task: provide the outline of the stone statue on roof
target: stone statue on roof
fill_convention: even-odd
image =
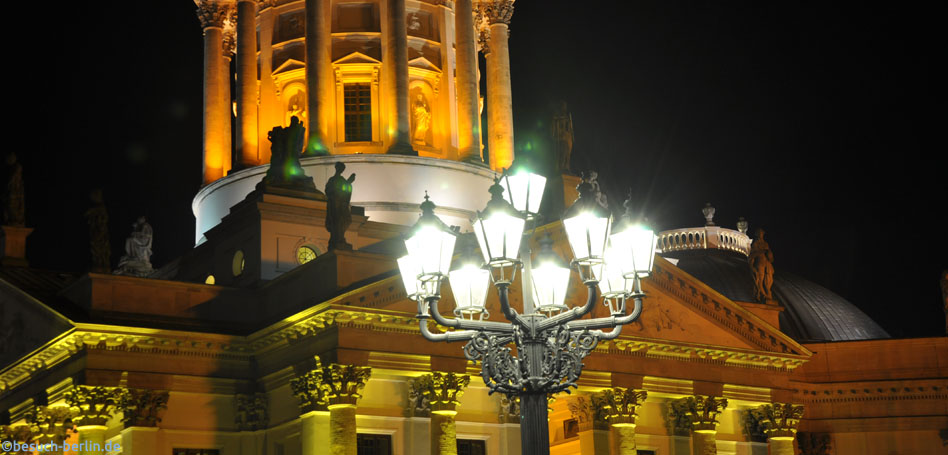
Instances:
[[[272,186],[313,192],[317,192],[311,177],[306,175],[300,163],[300,159],[305,137],[305,128],[298,117],[294,116],[290,120],[290,125],[286,127],[277,126],[272,129],[267,136],[271,143],[271,153],[270,166],[262,183],[267,186]]]
[[[565,101],[560,101],[554,113],[551,125],[551,130],[553,142],[554,152],[557,167],[556,174],[570,174],[570,162],[571,152],[573,147],[574,135],[572,119]]]
[[[769,245],[764,239],[765,230],[761,229],[757,229],[757,237],[753,242],[749,254],[749,263],[756,287],[756,297],[762,303],[774,303],[772,291],[772,287],[774,279],[774,269],[773,265],[774,257]]]
[[[145,216],[141,216],[132,224],[132,231],[125,243],[125,253],[119,261],[118,268],[112,273],[120,275],[141,276],[146,276],[153,272],[153,268],[150,259],[152,252],[152,245],[153,231],[151,226],[146,220]]]
[[[325,188],[325,193],[328,201],[325,225],[330,234],[328,249],[333,250],[338,249],[351,250],[353,246],[345,241],[345,233],[352,221],[351,210],[352,184],[356,177],[355,172],[345,179],[342,174],[346,167],[344,163],[338,162],[335,165],[335,174],[328,179]]]

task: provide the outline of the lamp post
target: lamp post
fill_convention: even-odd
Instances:
[[[527,220],[535,216],[544,182],[542,177],[527,173],[510,176],[505,174],[489,188],[492,197],[473,224],[481,256],[466,251],[452,270],[451,261],[457,235],[434,215],[435,207],[426,194],[421,216],[405,242],[408,255],[397,260],[407,292],[417,302],[420,331],[429,341],[466,342],[463,350],[468,359],[482,364],[482,378],[492,393],[500,391],[512,399],[520,397],[522,454],[549,454],[547,395],[576,388],[585,358],[601,340],[618,338],[623,325],[635,321],[642,311],[641,280],[649,275],[656,242],[655,233],[633,222],[628,210],[613,230],[612,216],[598,204],[593,186],[586,180],[578,187],[580,197],[567,212],[563,222],[574,257],[570,266],[554,252],[549,234],[539,242],[541,246],[533,263],[519,259]],[[571,267],[575,267],[588,291],[585,305],[571,309],[564,303]],[[522,313],[511,307],[507,291],[521,268],[530,290],[525,296]],[[443,317],[438,308],[443,278],[449,278],[456,303],[454,318]],[[496,289],[505,322],[490,321],[484,305],[490,281]],[[584,319],[598,300],[597,286],[603,289],[603,302],[611,309],[608,317]],[[429,331],[428,319],[455,330],[439,333]],[[627,312],[627,302],[632,302],[631,312]]]

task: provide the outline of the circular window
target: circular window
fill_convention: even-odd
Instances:
[[[244,252],[241,250],[237,250],[233,256],[232,267],[232,272],[234,276],[240,276],[243,272],[245,268],[245,261]]]
[[[316,249],[311,246],[304,245],[298,248],[297,253],[297,260],[300,265],[304,264],[316,258],[318,254]]]
[[[205,284],[212,285],[214,285],[216,281],[214,275],[208,275],[205,281]]]

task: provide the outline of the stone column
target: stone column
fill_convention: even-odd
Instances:
[[[514,159],[514,146],[511,85],[508,40],[509,22],[513,13],[513,0],[492,0],[478,3],[478,7],[489,25],[489,33],[487,53],[487,97],[488,121],[488,147],[490,155],[490,167],[495,170],[509,168]]]
[[[477,52],[476,47],[472,0],[456,0],[455,6],[456,66],[459,160],[469,162],[482,163],[481,152],[481,139],[479,117],[477,77]]]
[[[465,388],[469,385],[470,379],[469,375],[441,372],[435,372],[416,378],[411,382],[410,399],[412,403],[412,414],[430,412],[430,448],[432,455],[457,455],[456,425],[455,420],[458,405]]]
[[[227,165],[230,158],[230,112],[229,97],[224,99],[224,88],[221,84],[226,84],[229,93],[229,66],[225,64],[223,34],[225,23],[232,10],[232,5],[208,0],[200,0],[198,4],[197,14],[203,28],[204,40],[204,84],[203,143],[203,183],[208,184],[224,176],[229,169]]]
[[[727,399],[710,396],[692,396],[672,401],[672,414],[676,421],[676,428],[687,428],[691,430],[692,444],[692,454],[697,455],[716,455],[716,428],[718,415],[727,407]]]
[[[237,0],[237,24],[236,45],[237,91],[236,152],[239,168],[246,168],[261,164],[258,156],[257,93],[257,82],[256,27],[255,20],[257,0]]]
[[[223,175],[226,176],[233,168],[233,145],[232,126],[231,121],[233,117],[233,110],[231,88],[232,74],[230,69],[236,45],[236,9],[231,9],[222,31],[222,40],[223,62],[224,71],[221,74],[222,80],[219,86],[222,92],[221,97],[226,107],[226,121],[224,125],[225,130],[224,139],[224,148],[226,152],[224,156],[224,168]]]
[[[330,26],[327,22],[327,16],[330,0],[305,0],[306,27],[305,32],[307,99],[308,122],[307,127],[308,139],[303,156],[329,155],[328,133],[329,115],[335,109],[332,105],[333,95],[332,91],[333,85],[331,78],[331,33]]]
[[[619,455],[637,455],[637,450],[635,440],[635,435],[637,408],[647,400],[647,392],[643,390],[636,390],[619,387],[614,387],[594,395],[593,402],[599,415],[609,424],[613,438],[614,454]]]
[[[391,22],[388,27],[389,33],[388,42],[392,49],[385,56],[392,58],[394,64],[387,66],[394,71],[394,87],[394,95],[387,97],[395,102],[395,119],[390,119],[389,124],[395,127],[395,138],[387,153],[414,156],[418,154],[411,148],[409,105],[408,52],[406,6],[405,0],[392,0],[390,4],[390,12]]]
[[[75,387],[64,395],[65,400],[76,415],[72,422],[77,428],[81,450],[79,455],[106,454],[105,437],[108,422],[115,413],[123,399],[124,390],[116,387],[90,386],[80,386]]]
[[[793,441],[796,435],[798,424],[803,415],[804,409],[803,405],[799,405],[787,403],[774,403],[770,405],[763,405],[752,411],[752,415],[757,419],[758,425],[767,439],[770,455],[794,455]]]
[[[317,362],[317,368],[292,381],[291,386],[295,394],[301,401],[301,407],[308,412],[304,415],[313,424],[304,423],[304,433],[301,437],[304,445],[304,453],[315,453],[320,451],[307,448],[307,444],[325,444],[326,439],[318,438],[313,430],[317,421],[316,416],[309,413],[324,405],[329,412],[328,454],[337,455],[357,455],[356,403],[371,373],[371,367],[333,364],[323,367]],[[308,433],[311,437],[306,437]]]

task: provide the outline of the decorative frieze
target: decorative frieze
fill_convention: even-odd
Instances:
[[[105,425],[116,412],[124,399],[123,395],[127,390],[115,387],[77,385],[71,390],[65,394],[65,400],[77,417],[72,420],[77,426],[98,425]]]
[[[235,418],[235,423],[239,431],[253,431],[266,429],[269,421],[267,395],[264,393],[255,393],[253,394],[237,394],[235,397],[235,405],[236,409]]]
[[[166,408],[169,397],[169,391],[141,389],[126,389],[119,391],[118,410],[122,411],[123,415],[122,420],[126,428],[131,427],[156,427],[161,420],[161,416]]]
[[[593,403],[599,416],[606,422],[611,425],[622,424],[635,424],[636,420],[638,407],[647,399],[647,392],[643,390],[637,390],[618,387],[614,387],[593,395]]]

